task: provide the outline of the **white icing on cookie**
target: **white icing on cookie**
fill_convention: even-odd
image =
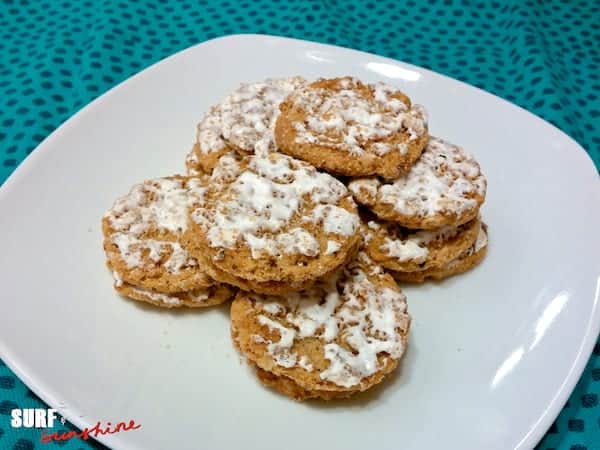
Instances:
[[[298,366],[307,371],[307,372],[311,372],[315,369],[310,361],[310,360],[306,355],[302,355],[298,361]]]
[[[209,298],[209,291],[207,290],[200,289],[195,292],[195,291],[188,292],[186,295],[187,295],[189,299],[196,303],[205,303]]]
[[[396,238],[388,236],[385,237],[384,242],[380,247],[380,250],[389,256],[396,259],[401,262],[413,261],[417,263],[421,263],[425,261],[429,253],[428,245],[437,241],[445,241],[457,235],[461,229],[460,227],[446,226],[435,230],[424,230],[402,233]],[[381,227],[373,221],[368,222],[368,228],[377,230]]]
[[[197,126],[197,141],[201,153],[205,154],[223,151],[227,146],[225,141],[222,136],[222,128],[221,111],[220,106],[212,106]]]
[[[281,366],[290,368],[295,366],[297,361],[297,355],[289,351],[293,343],[296,332],[292,329],[285,328],[280,323],[269,318],[261,314],[258,318],[259,323],[268,327],[272,331],[277,331],[281,338],[276,342],[269,340],[265,340],[267,343],[267,348],[276,363]]]
[[[381,156],[393,151],[404,154],[408,151],[406,144],[396,145],[378,141],[387,139],[400,133],[408,133],[410,140],[415,140],[426,132],[426,116],[422,107],[409,107],[402,101],[393,97],[399,91],[395,88],[381,83],[368,86],[374,96],[368,97],[360,94],[358,90],[362,83],[353,78],[345,78],[339,82],[341,89],[337,90],[307,86],[296,90],[289,98],[292,103],[306,113],[307,120],[303,122],[298,121],[293,123],[296,133],[295,142],[302,144],[306,143],[313,144],[317,143],[347,151],[353,155],[362,156],[365,152],[365,145],[370,142],[369,151]]]
[[[271,154],[265,157],[256,155],[248,158],[247,166],[243,169],[238,163],[227,158],[219,162],[211,179],[215,183],[228,184],[224,199],[206,207],[202,205],[192,212],[192,218],[205,229],[209,245],[214,248],[234,249],[239,244],[248,246],[254,258],[259,258],[263,251],[270,255],[297,254],[316,256],[320,252],[318,240],[306,230],[297,227],[285,230],[292,220],[308,202],[313,202],[315,216],[306,216],[306,220],[317,220],[324,232],[346,237],[353,235],[359,224],[358,216],[336,206],[339,201],[349,197],[345,186],[330,175],[316,171],[312,166],[281,154]]]
[[[246,152],[253,153],[264,153],[274,150],[274,142],[273,131],[276,119],[279,113],[279,105],[288,94],[306,82],[301,76],[281,79],[268,79],[263,82],[243,84],[224,99],[222,103],[210,109],[198,126],[197,141],[200,145],[201,152],[207,153],[225,150],[228,143]]]
[[[187,228],[187,207],[191,204],[202,199],[206,188],[202,186],[199,179],[189,179],[186,183],[183,179],[171,178],[164,178],[146,181],[133,187],[129,194],[116,200],[112,208],[106,214],[110,221],[111,226],[117,231],[131,231],[139,233],[153,227],[162,230],[173,232],[181,232]]]
[[[384,354],[398,360],[404,351],[404,337],[410,321],[404,295],[401,291],[381,286],[373,282],[369,277],[382,278],[384,274],[381,268],[374,266],[366,254],[360,252],[358,258],[343,270],[306,291],[290,294],[276,300],[282,308],[269,311],[273,316],[258,315],[259,323],[268,327],[270,331],[277,331],[281,337],[278,341],[268,340],[267,351],[278,365],[288,368],[298,366],[307,370],[305,362],[293,349],[295,339],[317,338],[323,342],[324,356],[330,363],[329,367],[320,374],[321,379],[346,387],[353,387],[382,368],[377,357]],[[256,295],[256,301],[260,301],[261,297]]]
[[[206,305],[211,298],[212,288],[194,289],[194,290],[177,293],[163,293],[154,290],[132,285],[122,281],[117,281],[118,274],[114,273],[115,279],[115,288],[125,287],[117,290],[122,295],[138,300],[149,300],[171,306],[181,306],[185,304],[189,306],[199,305],[197,306]]]
[[[265,301],[260,303],[263,310],[271,314],[278,314],[284,311],[283,307],[277,302],[275,301]]]
[[[288,232],[277,235],[274,239],[277,245],[277,250],[268,252],[271,254],[276,254],[282,252],[300,254],[308,256],[315,256],[319,254],[319,243],[312,234],[300,228],[294,228]]]
[[[351,236],[355,234],[360,222],[358,216],[349,212],[344,209],[333,205],[328,204],[324,205],[317,205],[313,211],[312,216],[305,220],[321,223],[325,232],[336,234],[343,236]]]
[[[144,262],[143,254],[147,251],[148,256],[157,266],[160,262],[166,270],[172,273],[177,273],[183,268],[197,266],[196,260],[177,242],[147,238],[147,233],[165,233],[176,236],[187,229],[187,209],[191,204],[201,201],[206,190],[199,179],[162,178],[146,181],[133,187],[128,194],[116,200],[113,206],[105,215],[113,231],[109,238],[118,248],[121,258],[129,268],[141,267]],[[166,260],[161,261],[166,253],[170,254]]]
[[[142,267],[143,261],[143,253],[146,248],[148,251],[148,257],[157,265],[161,262],[162,256],[170,252],[170,256],[161,264],[169,273],[178,273],[181,269],[193,267],[198,265],[197,261],[185,250],[177,242],[165,241],[159,241],[151,239],[139,239],[133,235],[128,233],[116,233],[111,236],[112,241],[119,249],[121,258],[126,264],[128,268]]]
[[[384,244],[383,243],[379,248],[389,256],[395,258],[400,262],[404,262],[412,260],[416,262],[421,262],[425,261],[429,253],[427,247],[420,246],[420,243],[414,240],[406,239],[408,240],[392,239],[386,236]]]
[[[212,183],[221,184],[230,182],[234,180],[236,176],[240,173],[241,167],[239,166],[240,158],[236,153],[230,152],[220,157],[218,163],[214,168],[210,179]]]
[[[381,186],[381,182],[376,178],[366,178],[362,179],[358,179],[354,180],[349,183],[348,187],[350,191],[357,199],[361,199],[361,202],[368,204],[370,204],[375,201],[379,187]]]
[[[349,185],[349,189],[359,201],[372,205],[377,202],[393,205],[394,210],[406,216],[429,217],[442,213],[460,214],[478,206],[478,201],[471,196],[478,195],[484,198],[486,190],[486,181],[480,170],[479,164],[461,148],[432,136],[420,158],[406,175],[399,177],[391,183],[384,183],[374,178],[353,180]]]
[[[132,286],[131,288],[133,292],[144,297],[146,297],[154,301],[162,303],[166,305],[177,306],[181,305],[182,301],[178,297],[146,289]]]
[[[475,242],[472,247],[470,247],[466,254],[462,257],[472,256],[471,255],[478,252],[482,249],[487,246],[488,242],[488,237],[486,227],[483,223],[480,228]]]
[[[327,243],[327,247],[325,253],[327,255],[336,253],[341,247],[341,246],[338,242],[330,240],[328,240]]]

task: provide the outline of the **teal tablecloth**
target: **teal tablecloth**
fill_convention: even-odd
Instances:
[[[514,102],[561,128],[586,148],[598,167],[600,158],[600,2],[596,1],[491,1],[309,1],[277,0],[169,1],[4,1],[0,5],[0,180],[1,184],[38,143],[80,108],[122,80],[178,50],[221,35],[236,33],[263,33],[295,37],[350,47],[410,62],[470,83]],[[585,450],[600,449],[600,344],[596,345],[593,356],[569,401],[538,447],[544,450],[556,449]],[[21,450],[59,447],[58,443],[41,444],[39,430],[16,430],[10,427],[10,410],[17,407],[43,407],[41,403],[0,360],[0,449]],[[60,446],[66,449],[101,447],[74,439]]]

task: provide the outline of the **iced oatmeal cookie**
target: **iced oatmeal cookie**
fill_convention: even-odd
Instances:
[[[465,252],[455,259],[440,267],[433,267],[422,271],[406,272],[392,272],[395,279],[401,282],[421,283],[429,279],[436,280],[441,280],[451,276],[463,273],[478,265],[484,258],[487,252],[488,241],[487,226],[482,223],[475,243]]]
[[[153,290],[164,293],[179,292],[207,287],[213,284],[213,280],[209,278],[196,259],[183,248],[179,240],[188,225],[188,206],[202,199],[206,188],[203,179],[178,176],[148,180],[134,186],[127,195],[118,198],[102,219],[102,226],[104,237],[104,246],[109,266],[124,282],[140,288]]]
[[[210,274],[218,280],[233,284],[243,289],[249,289],[249,284],[254,285],[253,291],[264,293],[282,293],[280,287],[287,286],[287,290],[298,290],[340,266],[355,252],[360,241],[358,216],[356,206],[345,186],[333,177],[303,162],[278,153],[272,153],[264,156],[254,155],[240,161],[227,157],[222,159],[210,178],[208,191],[190,210],[190,225],[182,238],[188,251],[214,269]]]
[[[431,137],[428,144],[420,158],[408,173],[390,181],[384,181],[376,177],[355,179],[349,183],[349,188],[357,202],[364,205],[382,219],[392,221],[407,228],[418,229],[435,229],[450,225],[455,226],[465,223],[477,217],[480,205],[484,202],[486,191],[486,181],[476,160],[461,148],[438,138]]]
[[[383,84],[365,84],[355,78],[346,77],[331,79],[322,79],[298,88],[280,105],[281,113],[277,119],[275,130],[276,143],[282,152],[311,163],[315,166],[340,175],[351,176],[379,175],[387,179],[393,179],[409,169],[418,158],[427,142],[428,137],[426,113],[421,106],[413,105],[407,96],[396,88]]]
[[[411,230],[403,228],[392,222],[385,222],[370,220],[365,227],[365,252],[377,263],[388,269],[408,272],[413,271],[420,271],[432,267],[441,267],[459,256],[472,246],[476,239],[480,228],[480,222],[477,218],[457,227],[447,226],[434,230]]]
[[[243,292],[239,292],[231,306],[232,336],[234,344],[252,363],[261,369],[258,374],[263,382],[294,398],[301,399],[314,397],[329,399],[347,396],[367,389],[378,383],[396,367],[406,348],[411,319],[408,313],[405,296],[392,278],[370,260],[365,253],[361,252],[349,265],[306,290],[281,297],[265,296]]]
[[[273,132],[276,118],[279,113],[279,105],[283,99],[295,89],[303,85],[306,81],[300,77],[292,77],[277,79],[268,79],[262,82],[243,84],[224,99],[221,103],[210,108],[197,127],[197,137],[196,142],[186,159],[186,165],[189,173],[199,172],[210,173],[221,157],[226,154],[233,151],[241,155],[270,152],[275,150]]]

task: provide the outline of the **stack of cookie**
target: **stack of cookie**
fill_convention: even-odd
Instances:
[[[170,308],[183,306],[194,307],[211,306],[229,300],[235,293],[234,289],[209,277],[195,258],[180,245],[181,234],[187,229],[189,204],[203,197],[206,187],[201,179],[179,176],[158,179],[148,180],[134,186],[128,194],[116,200],[113,206],[103,217],[102,224],[107,265],[113,274],[115,289],[124,296],[158,306]]]
[[[235,297],[231,309],[233,343],[256,369],[258,379],[294,399],[346,397],[375,385],[396,367],[406,348],[410,322],[405,297],[396,281],[422,281],[428,278],[441,278],[467,269],[483,257],[487,237],[478,212],[484,200],[486,183],[475,160],[457,147],[429,136],[425,111],[397,89],[383,84],[367,84],[349,77],[310,82],[296,77],[243,85],[207,112],[197,128],[197,139],[186,159],[187,175],[146,181],[116,202],[103,219],[104,245],[117,290],[124,296],[162,306],[209,306]]]
[[[421,156],[408,172],[394,179],[364,178],[355,179],[349,183],[349,188],[358,202],[370,211],[365,215],[366,229],[365,233],[366,251],[374,260],[390,271],[399,282],[422,282],[429,278],[439,280],[467,270],[483,259],[487,246],[487,231],[479,215],[479,209],[485,198],[486,182],[475,159],[467,154],[459,147],[435,137],[431,137]]]
[[[351,77],[318,81],[298,88],[283,101],[275,128],[275,142],[282,152],[307,161],[320,168],[351,179],[348,186],[356,201],[365,208],[363,219],[365,225],[365,251],[374,261],[390,271],[398,281],[421,282],[428,278],[439,279],[462,272],[475,265],[483,258],[487,244],[486,228],[479,219],[479,208],[485,199],[486,181],[476,160],[457,146],[428,135],[426,114],[422,107],[412,104],[406,95],[387,85],[367,85]]]

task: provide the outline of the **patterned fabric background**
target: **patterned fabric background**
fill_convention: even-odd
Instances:
[[[598,167],[600,162],[600,1],[376,1],[299,0],[141,1],[5,1],[0,2],[0,184],[6,179],[19,163],[50,133],[83,106],[114,85],[151,64],[183,48],[219,36],[235,33],[265,33],[318,41],[359,49],[416,64],[470,83],[520,105],[559,127],[586,148]],[[538,449],[600,450],[600,344],[597,344],[585,371],[572,396]],[[65,443],[41,444],[39,430],[16,430],[10,427],[10,412],[12,408],[43,407],[43,403],[0,361],[0,449],[21,450],[61,447],[65,449],[104,448],[98,444],[73,439]]]

